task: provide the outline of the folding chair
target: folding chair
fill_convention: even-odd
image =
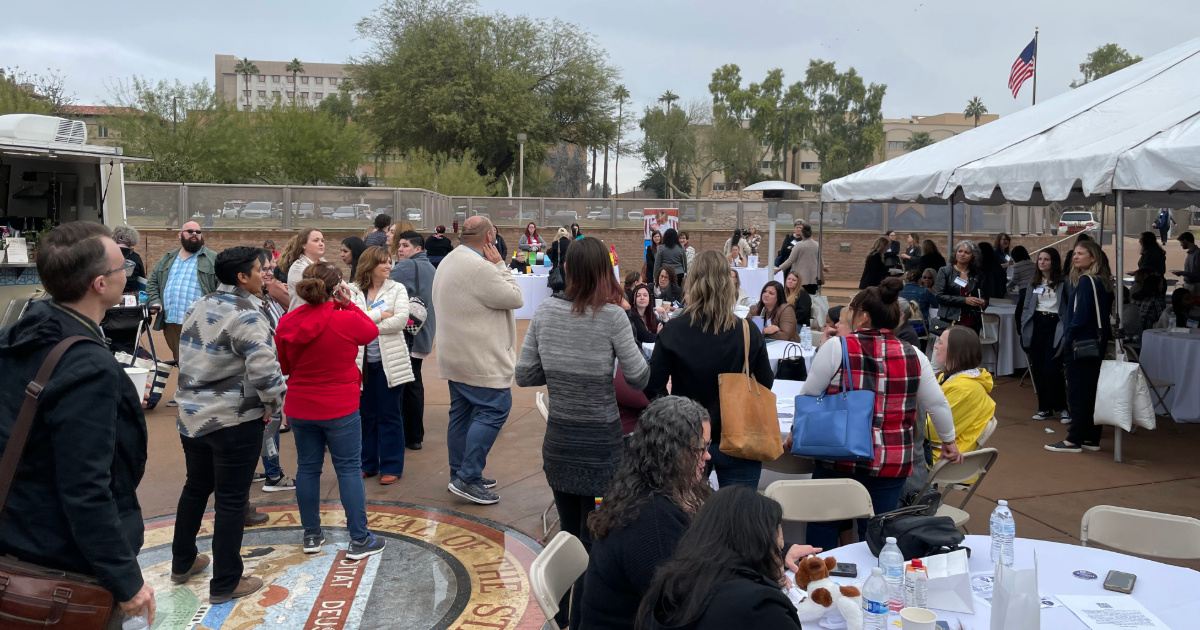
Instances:
[[[998,337],[1001,320],[999,315],[986,312],[982,314],[982,326],[980,332],[980,343],[985,346],[990,346],[993,352],[992,371],[994,375],[998,368]],[[989,332],[989,324],[995,327],[990,329],[995,331],[995,337]]]
[[[874,513],[870,495],[862,484],[852,479],[822,479],[818,480],[781,480],[770,483],[764,495],[779,502],[783,508],[783,521],[818,522],[839,521],[859,518],[870,518]]]
[[[984,430],[977,439],[977,443],[979,447],[983,447],[995,431],[998,425],[998,420],[994,415],[987,423]]]
[[[532,563],[529,574],[531,590],[550,627],[555,630],[560,630],[554,620],[559,610],[559,603],[581,575],[585,572],[588,565],[589,556],[581,542],[574,536],[566,532],[559,532]]]
[[[1127,553],[1158,558],[1189,560],[1200,559],[1200,521],[1194,518],[1106,505],[1099,505],[1087,510],[1081,521],[1081,545],[1086,547],[1090,541]]]
[[[950,464],[946,459],[941,459],[933,466],[924,485],[916,496],[923,496],[935,483],[952,484],[961,484],[976,479],[970,485],[965,497],[957,508],[944,504],[937,510],[937,516],[947,516],[953,519],[956,527],[962,528],[964,532],[969,534],[966,524],[971,516],[963,509],[975,492],[998,457],[998,451],[993,448],[981,448],[975,451],[965,454],[962,462],[958,464]]]
[[[551,510],[555,509],[556,505],[552,500],[549,505],[542,514],[543,528],[543,540],[549,537],[549,533],[554,526],[559,523],[559,518],[555,517],[552,522],[549,519]],[[539,391],[535,396],[535,405],[542,417],[544,422],[548,422],[548,399],[544,393]]]
[[[1178,423],[1174,418],[1165,400],[1176,383],[1151,377],[1140,362],[1138,352],[1126,343],[1125,350],[1130,359],[1138,364],[1141,372],[1154,399],[1155,413],[1160,405],[1164,410],[1163,415],[1171,419],[1174,431],[1178,435],[1182,434]],[[1159,389],[1164,390],[1160,393]]]
[[[1011,299],[1001,298],[989,298],[989,304],[998,305],[1014,305],[1015,301]]]

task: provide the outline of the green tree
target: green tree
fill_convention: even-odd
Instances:
[[[343,122],[354,119],[356,112],[356,107],[352,97],[348,92],[332,93],[324,98],[317,107],[317,111],[327,114],[333,118]]]
[[[258,74],[259,70],[256,65],[247,58],[244,58],[236,64],[234,68],[234,73],[243,75],[245,85],[246,108],[248,112],[251,109],[250,100],[250,87],[249,89],[250,76]]]
[[[671,109],[672,103],[680,98],[680,97],[669,90],[667,90],[658,98],[658,102],[666,102],[666,110],[668,114]]]
[[[803,98],[806,142],[818,156],[822,180],[827,182],[861,170],[871,164],[884,141],[882,106],[886,85],[872,83],[868,86],[852,67],[845,72],[837,72],[834,62],[811,60],[803,84],[796,90]]]
[[[619,159],[622,153],[621,141],[626,123],[626,121],[623,116],[623,106],[630,99],[630,94],[625,85],[621,84],[616,86],[613,93],[613,98],[617,103],[618,110],[614,173],[614,181],[613,190],[619,195]]]
[[[469,148],[481,173],[498,179],[516,163],[517,151],[516,133],[527,133],[526,163],[540,164],[548,148],[561,140],[584,147],[602,146],[614,133],[612,93],[617,75],[590,34],[566,22],[500,14],[481,15],[474,0],[388,0],[371,15],[358,23],[358,32],[373,45],[365,55],[351,60],[348,88],[361,93],[359,121],[377,138],[381,151],[425,149],[430,154],[464,155]]]
[[[659,168],[648,169],[643,179],[639,182],[639,186],[642,190],[653,193],[658,199],[667,199],[669,194],[663,171]],[[690,177],[678,173],[671,184],[671,191],[683,198],[690,198],[692,191]]]
[[[0,78],[5,77],[27,97],[48,106],[48,115],[63,115],[68,107],[74,105],[76,101],[74,93],[67,91],[65,77],[60,70],[48,68],[45,73],[37,73],[24,71],[17,67],[10,67],[6,69],[0,67]],[[31,111],[23,113],[38,113],[46,107],[36,107],[39,111]],[[25,106],[29,108],[30,104],[21,99]],[[13,95],[13,102],[17,103],[18,97]]]
[[[303,105],[295,106],[278,103],[267,109],[260,109],[255,116],[257,131],[256,143],[264,153],[263,167],[257,179],[276,184],[296,183],[310,185],[335,183],[338,179],[354,175],[361,161],[363,139],[356,124],[344,118]]]
[[[0,70],[0,115],[14,113],[26,113],[48,115],[53,113],[53,105],[43,98],[37,98],[34,92],[21,85],[11,71]]]
[[[1142,57],[1131,55],[1128,51],[1114,43],[1110,43],[1099,46],[1095,51],[1088,54],[1086,60],[1078,66],[1083,75],[1082,79],[1073,80],[1070,85],[1071,88],[1076,88],[1118,71],[1126,67],[1142,61]]]
[[[646,108],[639,124],[643,132],[643,139],[640,146],[642,164],[648,172],[657,171],[663,173],[663,181],[674,185],[665,188],[667,194],[662,198],[669,198],[676,194],[686,199],[690,194],[679,187],[679,182],[688,180],[697,160],[697,127],[707,122],[703,103],[693,102],[686,107],[675,107],[668,112],[660,107]],[[690,182],[686,188],[691,189]]]
[[[395,177],[388,178],[388,184],[393,186],[422,188],[452,196],[490,196],[496,192],[489,186],[488,179],[476,170],[477,159],[469,149],[462,156],[457,158],[444,153],[431,154],[423,149],[417,149],[406,156],[404,162],[400,164]]]
[[[292,58],[294,59],[285,66],[285,72],[291,73],[293,81],[292,82],[292,103],[295,104],[298,93],[298,84],[297,75],[305,71],[302,64],[298,58]]]
[[[974,127],[977,127],[979,122],[980,117],[988,113],[988,109],[983,103],[980,98],[977,96],[970,100],[964,112],[964,117],[974,119]]]
[[[904,147],[905,150],[910,152],[915,151],[935,143],[928,132],[920,131],[913,133],[911,137],[905,142]]]

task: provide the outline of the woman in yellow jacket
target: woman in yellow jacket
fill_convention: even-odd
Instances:
[[[965,326],[954,326],[942,333],[935,344],[936,360],[946,367],[939,380],[943,392],[951,407],[955,428],[955,443],[961,453],[969,453],[979,448],[978,439],[995,413],[996,402],[989,396],[994,384],[991,374],[980,366],[982,359],[982,347],[977,332]],[[941,455],[940,442],[930,423],[927,427],[927,434],[933,449],[933,463],[937,462]]]

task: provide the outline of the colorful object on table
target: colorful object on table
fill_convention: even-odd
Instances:
[[[809,556],[799,561],[795,577],[795,586],[806,593],[808,597],[797,605],[797,616],[803,622],[811,622],[819,620],[832,610],[836,611],[844,617],[848,630],[861,630],[863,626],[863,612],[861,606],[861,593],[858,588],[851,586],[840,586],[830,578],[829,573],[837,564],[835,557],[820,558],[815,556]]]

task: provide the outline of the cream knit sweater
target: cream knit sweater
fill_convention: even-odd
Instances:
[[[473,386],[500,389],[511,388],[515,372],[517,335],[513,310],[524,306],[523,292],[502,261],[493,265],[469,247],[459,246],[444,258],[435,273],[432,290],[433,309],[437,313],[436,354],[441,378]]]

